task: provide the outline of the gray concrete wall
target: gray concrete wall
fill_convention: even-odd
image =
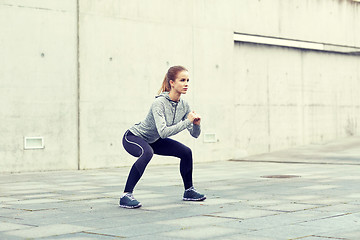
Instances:
[[[298,145],[313,143],[317,144],[340,138],[359,134],[358,124],[360,113],[360,101],[357,95],[360,85],[359,56],[350,56],[338,54],[310,51],[301,51],[293,49],[280,49],[276,47],[270,47],[241,44],[236,44],[234,55],[235,72],[234,77],[237,81],[235,89],[240,94],[236,96],[235,104],[236,118],[241,123],[236,126],[236,149],[245,149],[248,154],[278,150]]]
[[[190,1],[148,0],[136,1],[114,0],[79,0],[79,7],[79,69],[80,83],[77,87],[76,1],[6,1],[2,0],[0,6],[1,15],[0,25],[2,29],[8,29],[8,34],[1,36],[0,52],[10,60],[4,61],[5,69],[0,71],[3,91],[1,98],[10,105],[3,108],[1,132],[5,132],[0,140],[1,152],[1,170],[6,171],[77,168],[79,154],[79,168],[112,167],[130,165],[135,160],[122,149],[121,138],[126,129],[144,118],[169,66],[180,64],[186,66],[190,72],[191,83],[189,93],[184,97],[196,111],[202,115],[202,135],[195,141],[185,131],[174,137],[193,148],[195,161],[223,160],[287,148],[297,145],[322,142],[351,135],[358,135],[359,108],[360,102],[356,95],[360,88],[360,67],[359,56],[234,42],[233,37],[234,32],[350,46],[360,47],[359,4],[351,1],[327,0],[262,1],[244,0],[202,0]],[[22,150],[22,138],[29,135],[45,135],[45,150]],[[156,156],[151,164],[173,163],[179,160]],[[205,143],[203,137],[207,133],[216,133],[217,143]],[[21,22],[16,29],[8,25],[8,21]],[[77,103],[78,89],[81,100]],[[28,32],[28,38],[21,37]]]
[[[77,169],[77,92],[76,3],[70,0],[59,1],[55,0],[38,1],[0,0],[0,104],[0,171],[21,171],[71,169]],[[24,137],[44,137],[45,148],[38,150],[24,150]]]

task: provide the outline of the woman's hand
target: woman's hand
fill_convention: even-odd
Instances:
[[[201,116],[200,115],[195,113],[196,116],[193,122],[193,124],[198,125],[200,125],[201,120]]]
[[[193,111],[188,114],[188,118],[192,123],[196,125],[200,125],[201,120],[201,116],[197,114]]]
[[[192,124],[196,118],[196,113],[193,111],[188,114],[188,118]]]

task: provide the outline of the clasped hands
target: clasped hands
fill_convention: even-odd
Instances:
[[[188,114],[188,118],[192,123],[196,125],[200,125],[201,120],[201,116],[196,113],[193,111]]]

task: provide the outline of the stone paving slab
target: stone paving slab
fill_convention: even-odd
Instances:
[[[324,239],[360,239],[360,148],[360,139],[354,138],[323,146],[319,145],[292,149],[274,154],[263,155],[264,161],[245,159],[245,161],[224,161],[195,164],[194,177],[197,189],[207,194],[208,199],[203,202],[182,202],[183,189],[177,165],[154,166],[150,164],[135,191],[135,197],[144,204],[142,208],[133,210],[119,208],[118,203],[129,169],[125,168],[103,169],[80,171],[65,171],[7,174],[0,175],[0,239],[134,239],[253,239],[262,240],[285,239]],[[268,178],[277,175],[296,175],[296,178]],[[295,155],[302,150],[305,157],[301,162],[301,156]],[[268,161],[276,159],[280,155],[279,161]],[[316,164],[310,161],[316,158]],[[335,157],[339,157],[338,165]]]
[[[359,159],[360,145],[360,136],[353,136],[355,137],[348,138],[338,139],[320,144],[308,145],[304,146],[300,146],[289,149],[263,154],[248,156],[241,159],[235,159],[240,161],[281,162],[297,163],[320,164],[333,164],[337,165],[341,164],[354,165],[360,165]]]
[[[79,232],[91,229],[87,227],[82,227],[73,225],[65,224],[54,224],[52,225],[48,225],[40,226],[36,227],[36,231],[32,228],[23,229],[8,231],[7,230],[6,234],[11,236],[11,235],[22,238],[31,239],[36,239],[45,237],[50,236],[55,236],[60,234],[64,234],[78,232]]]

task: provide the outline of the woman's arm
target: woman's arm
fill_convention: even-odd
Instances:
[[[191,112],[189,105],[186,102],[186,109],[187,109],[185,117],[187,117],[190,113],[193,113],[195,118],[192,125],[191,123],[187,128],[189,132],[194,138],[198,138],[201,132],[200,122],[202,118],[193,112]]]
[[[157,130],[161,138],[166,138],[174,135],[182,131],[192,125],[192,124],[191,120],[187,118],[174,125],[170,126],[167,126],[165,118],[165,106],[160,102],[158,102],[153,104],[152,111],[154,118]]]

